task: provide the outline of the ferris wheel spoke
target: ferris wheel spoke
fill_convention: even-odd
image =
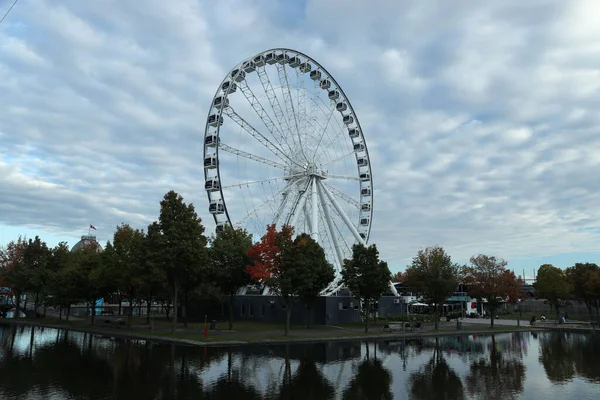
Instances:
[[[300,124],[300,128],[303,135],[306,131],[306,126],[308,117],[306,111],[306,96],[305,75],[300,69],[296,69],[297,95],[297,104],[298,114],[301,119]]]
[[[358,242],[364,245],[365,243],[363,239],[360,235],[357,229],[351,222],[347,215],[343,209],[339,204],[332,193],[328,189],[328,185],[322,184],[321,186],[334,207],[346,225],[352,233]]]
[[[356,201],[356,200],[342,192],[334,187],[324,183],[322,183],[324,187],[325,185],[331,192],[331,193],[338,197],[339,197],[348,203],[352,205],[358,209],[360,209],[360,203]]]
[[[284,198],[283,199],[277,210],[274,218],[272,222],[275,226],[278,224],[289,198],[292,196],[290,196],[290,192],[289,189],[286,193],[285,190],[282,194]]]
[[[284,136],[280,128],[271,118],[251,89],[245,80],[243,80],[238,85],[251,107],[252,107],[257,115],[262,121],[281,148],[285,145],[292,154],[292,150],[289,145],[284,139]]]
[[[351,180],[360,181],[361,179],[357,177],[353,176],[352,176],[332,175],[328,174],[325,176],[329,179],[338,179]]]
[[[284,170],[288,168],[287,166],[278,162],[267,159],[238,149],[232,147],[222,142],[219,142],[219,149],[235,155],[239,156],[261,163],[265,164]]]
[[[247,181],[220,187],[223,189],[236,188],[234,187],[247,186],[253,184],[272,182],[280,180],[284,180],[301,176],[303,176],[298,174],[298,175],[287,176],[281,177],[277,177],[263,180]]]
[[[323,138],[327,131],[330,124],[331,119],[334,114],[335,108],[332,108],[329,113],[325,126],[321,128],[318,142],[317,143],[314,153],[313,162],[316,157],[321,144]]]
[[[276,118],[278,122],[282,136],[282,140],[286,141],[287,137],[291,135],[291,130],[280,103],[267,73],[265,67],[257,67],[256,71],[259,77],[261,84],[266,95],[270,105],[274,112]],[[293,141],[293,134],[292,139]]]
[[[269,150],[275,155],[283,161],[293,163],[299,166],[301,166],[294,161],[282,150],[270,141],[261,133],[245,120],[231,107],[228,107],[223,110],[223,113],[229,117],[243,129],[247,132],[260,143]]]
[[[345,158],[354,154],[355,154],[355,151],[353,149],[352,151],[345,154],[333,160],[331,160],[325,163],[321,164],[322,167],[328,165],[330,165],[344,159]]]
[[[299,127],[298,120],[294,106],[290,88],[289,81],[286,69],[284,65],[278,63],[276,66],[283,96],[286,110],[287,114],[287,125],[293,124],[291,128],[295,127],[296,136],[298,137],[298,141],[297,145],[305,160],[308,161],[308,159],[304,153],[304,151],[301,134]]]
[[[290,188],[295,182],[290,182],[271,196],[267,198],[260,204],[251,211],[239,221],[235,224],[239,226],[244,224],[248,220],[254,216],[255,216],[268,205],[276,200],[276,198]]]

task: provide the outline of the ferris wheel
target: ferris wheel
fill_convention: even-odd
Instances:
[[[214,217],[217,233],[227,224],[246,228],[257,240],[264,234],[268,224],[293,226],[296,234],[306,232],[322,246],[329,261],[340,270],[345,258],[350,258],[353,243],[367,244],[371,232],[373,209],[373,185],[369,155],[361,127],[354,109],[340,86],[324,67],[306,55],[291,49],[278,48],[262,52],[241,62],[229,72],[219,86],[211,104],[206,123],[204,142],[204,165],[205,187],[209,202],[209,211]],[[331,293],[339,288],[339,273],[327,292]]]

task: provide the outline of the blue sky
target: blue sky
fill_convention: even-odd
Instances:
[[[205,120],[212,97],[225,74],[244,59],[269,48],[288,47],[306,53],[327,68],[344,89],[360,119],[371,158],[375,197],[371,239],[394,270],[403,269],[421,247],[442,245],[459,262],[466,262],[471,255],[486,253],[505,258],[516,272],[528,274],[545,262],[565,268],[579,261],[600,262],[600,199],[597,176],[600,172],[600,46],[600,3],[594,0],[468,1],[370,1],[312,0],[292,2],[275,0],[211,1],[106,0],[102,2],[21,0],[0,27],[0,246],[20,235],[39,235],[52,245],[64,239],[73,245],[92,223],[101,242],[108,240],[121,221],[143,229],[158,216],[158,204],[163,194],[172,188],[195,204],[209,231],[214,229],[203,184],[202,147]],[[0,1],[0,15],[13,2]]]

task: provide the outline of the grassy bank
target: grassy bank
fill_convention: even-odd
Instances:
[[[150,330],[148,326],[140,326],[134,324],[130,327],[118,328],[109,328],[98,326],[91,326],[87,321],[69,321],[48,318],[44,319],[13,319],[0,320],[1,323],[20,325],[38,326],[97,334],[113,337],[148,340],[186,345],[198,345],[219,346],[270,343],[282,343],[351,340],[379,339],[425,337],[449,335],[498,333],[539,330],[531,326],[523,327],[468,327],[462,330],[458,330],[452,325],[443,325],[436,331],[426,325],[423,330],[414,332],[399,332],[389,333],[383,331],[383,323],[373,324],[369,332],[365,333],[362,324],[350,324],[342,326],[317,326],[310,328],[293,326],[289,336],[283,336],[283,330],[280,324],[256,322],[252,321],[239,321],[234,325],[235,331],[216,330],[208,332],[208,337],[204,337],[203,324],[188,324],[188,328],[179,327],[173,334],[167,324],[155,324],[155,329]]]

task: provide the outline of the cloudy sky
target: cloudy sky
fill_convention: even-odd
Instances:
[[[52,245],[64,239],[73,245],[92,223],[100,240],[109,240],[116,225],[123,221],[141,229],[157,218],[160,198],[172,188],[195,204],[209,231],[214,229],[203,184],[202,145],[206,115],[216,88],[231,68],[244,59],[269,48],[286,47],[305,52],[328,69],[344,89],[360,119],[371,157],[375,199],[371,241],[377,244],[392,270],[403,269],[421,247],[442,244],[457,262],[480,252],[504,257],[517,272],[529,274],[545,261],[565,268],[577,261],[600,261],[600,113],[600,3],[595,0],[402,1],[394,0],[242,0],[238,1],[158,0],[20,0],[0,27],[0,246],[21,235],[39,235]],[[0,0],[0,17],[14,1]]]

